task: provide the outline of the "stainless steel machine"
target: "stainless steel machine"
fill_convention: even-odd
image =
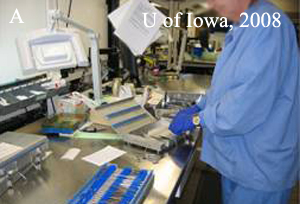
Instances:
[[[31,134],[27,134],[12,132],[7,132],[0,135],[0,195],[4,193],[7,189],[12,187],[15,182],[22,178],[26,180],[26,172],[33,168],[41,170],[42,161],[43,161],[45,157],[45,153],[48,148],[48,139],[43,136],[39,136]]]
[[[176,144],[177,137],[174,136],[168,129],[169,121],[161,119],[159,120],[154,117],[145,109],[141,106],[135,102],[134,98],[129,98],[120,101],[101,106],[97,110],[109,123],[114,130],[122,136],[124,142],[130,144],[154,151],[158,153],[162,152],[169,149]]]

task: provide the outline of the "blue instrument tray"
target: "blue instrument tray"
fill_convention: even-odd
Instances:
[[[119,168],[114,164],[108,164],[100,167],[100,168],[90,181],[88,181],[75,195],[72,199],[68,201],[68,204],[106,204],[110,203],[127,204],[137,204],[142,203],[144,199],[147,195],[153,184],[154,178],[153,172],[148,170],[135,170],[131,167]]]

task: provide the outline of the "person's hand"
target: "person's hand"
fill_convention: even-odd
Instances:
[[[191,131],[195,129],[195,125],[193,123],[193,114],[186,114],[182,112],[179,112],[174,118],[172,122],[169,126],[169,130],[173,132],[176,135],[181,135],[185,132],[187,131]]]
[[[201,110],[197,104],[194,105],[185,109],[179,111],[179,113],[190,114],[194,115],[195,114],[199,113]]]

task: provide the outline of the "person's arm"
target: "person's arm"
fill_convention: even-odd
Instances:
[[[209,131],[217,135],[222,136],[242,135],[252,130],[264,122],[272,109],[280,87],[281,77],[281,70],[285,68],[280,66],[281,60],[281,52],[284,52],[284,48],[281,43],[282,41],[282,32],[281,28],[276,28],[271,27],[267,28],[258,28],[254,33],[252,28],[253,38],[248,46],[239,50],[236,54],[240,55],[236,65],[237,67],[237,71],[231,80],[235,80],[234,85],[225,95],[213,104],[207,104],[204,110],[200,112],[200,121],[202,126],[209,129]]]

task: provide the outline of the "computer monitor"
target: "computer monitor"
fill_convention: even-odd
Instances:
[[[40,29],[29,33],[17,39],[17,45],[20,62],[23,69],[24,74],[31,74],[36,72],[53,70],[57,69],[61,69],[72,68],[79,66],[88,66],[89,64],[88,58],[84,48],[79,34],[77,30],[71,29],[61,29],[53,31],[49,31],[48,29]]]
[[[75,28],[87,34],[90,40],[91,48],[91,62],[93,83],[94,99],[97,104],[101,105],[102,89],[101,65],[99,57],[99,34],[93,30],[65,16],[58,10],[50,10],[48,13],[50,21],[47,29],[37,30],[17,39],[17,44],[20,60],[24,73],[33,73],[37,71],[43,71],[55,69],[60,69],[73,68],[77,66],[88,66],[89,64],[88,58],[83,46],[80,36],[76,30],[68,28],[64,29],[58,28],[54,25],[59,21],[70,24]]]

